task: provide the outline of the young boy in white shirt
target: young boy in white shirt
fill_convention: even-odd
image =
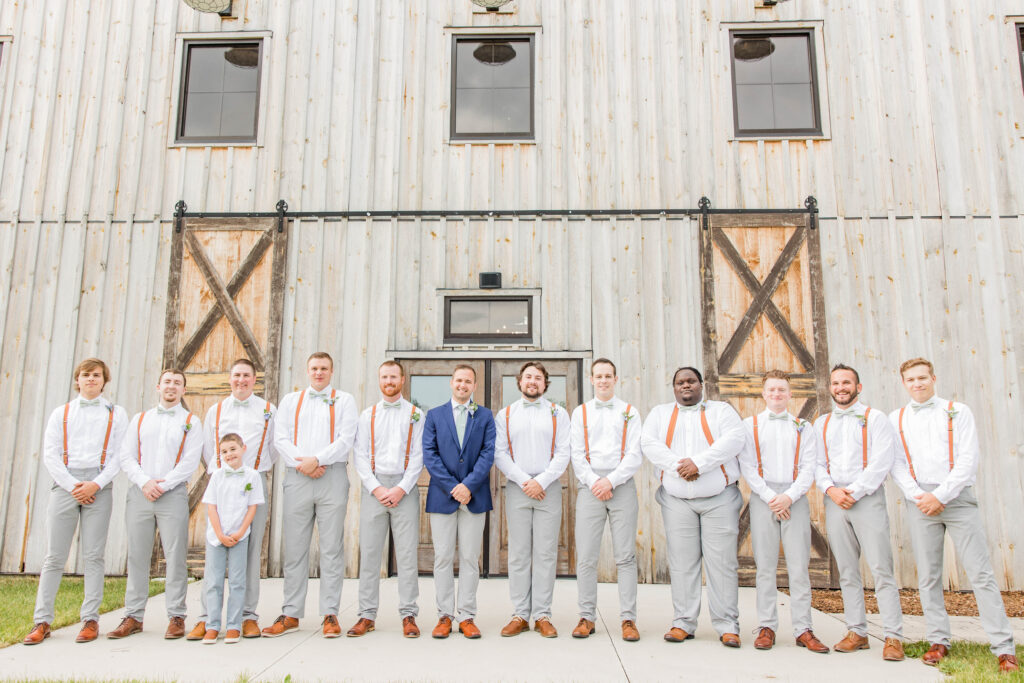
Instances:
[[[210,479],[202,502],[208,505],[208,517],[204,580],[205,597],[208,614],[204,644],[216,644],[221,625],[225,568],[228,572],[229,595],[227,605],[225,643],[235,643],[239,641],[246,588],[246,574],[248,543],[251,524],[258,506],[264,503],[263,491],[257,471],[243,465],[243,458],[246,448],[240,435],[230,433],[221,437],[218,447],[223,467],[214,472]]]

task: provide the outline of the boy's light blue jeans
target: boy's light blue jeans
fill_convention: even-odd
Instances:
[[[204,579],[205,602],[208,618],[206,626],[208,630],[221,630],[225,570],[227,570],[227,577],[229,592],[224,630],[241,630],[241,626],[246,590],[246,576],[247,552],[249,536],[230,548],[220,545],[213,545],[207,542],[206,547]]]

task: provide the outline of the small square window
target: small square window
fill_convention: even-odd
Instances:
[[[737,137],[760,137],[786,135],[821,135],[821,126],[814,49],[813,29],[765,32],[757,31],[730,31],[730,53],[734,101],[734,124]]]
[[[256,142],[260,93],[261,40],[236,42],[212,42],[190,41],[185,43],[180,104],[176,142]]]
[[[444,340],[446,344],[463,342],[467,343],[512,342],[531,343],[533,338],[532,323],[532,303],[530,297],[445,297]]]
[[[455,36],[453,41],[452,105],[451,112],[451,139],[534,139],[534,35],[491,36]]]

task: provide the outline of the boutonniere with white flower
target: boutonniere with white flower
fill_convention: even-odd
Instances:
[[[479,406],[473,401],[471,400],[468,407],[468,411],[471,416],[475,413]]]
[[[328,406],[334,406],[338,399],[337,397],[326,397],[325,396],[324,401]]]
[[[413,411],[410,419],[411,423],[417,423],[421,418],[421,413],[418,409]]]
[[[622,412],[622,416],[624,423],[628,423],[634,416],[634,415],[627,411]]]
[[[552,417],[557,416],[557,408],[558,408],[557,404],[556,404],[552,402],[550,408],[551,413]]]
[[[269,421],[271,419],[272,415],[269,409],[265,409],[263,412],[263,418],[265,422]]]
[[[862,427],[866,426],[866,416],[863,414],[856,414],[855,416],[857,420],[859,425]]]
[[[951,420],[957,415],[959,411],[956,411],[958,410],[951,408],[949,408],[944,411],[947,415],[947,417]]]
[[[800,433],[810,425],[808,421],[798,418],[794,418],[793,422],[794,422],[795,427],[798,434]]]
[[[105,406],[108,411],[108,412],[113,413],[115,407],[113,403],[110,403]]]
[[[187,433],[192,429],[192,425],[191,421],[186,421],[183,425],[183,430],[186,434]]]

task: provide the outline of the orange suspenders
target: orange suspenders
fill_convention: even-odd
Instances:
[[[371,470],[375,475],[375,417],[377,404],[374,404],[371,411],[370,436],[370,446],[371,456],[370,458]],[[410,420],[406,446],[403,470],[407,470],[410,458],[411,446],[413,433],[414,423],[413,417],[416,412],[416,408],[414,404],[410,416]]]
[[[175,460],[175,467],[179,464],[182,456],[188,433],[193,413],[189,412],[186,419],[184,432],[182,438]],[[142,412],[139,417],[138,426],[138,462],[141,466],[142,455],[141,434],[141,428],[144,417],[146,413]]]
[[[675,404],[670,420],[666,438],[666,446],[671,449],[675,428],[679,413],[679,405]],[[700,410],[701,426],[709,446],[714,444],[714,440],[709,425],[707,421],[705,408],[702,404]],[[720,467],[727,486],[729,484],[729,478],[723,463]],[[661,472],[661,480],[664,480],[664,471]]]
[[[514,454],[512,446],[510,431],[510,415],[511,403],[505,410],[506,433],[510,458],[514,463]],[[557,417],[556,412],[552,412],[552,428],[553,432],[552,437],[550,459],[553,459],[556,445],[557,425]]]
[[[114,406],[108,407],[108,419],[101,456],[100,465],[101,471],[104,467],[112,429],[114,410]],[[66,403],[64,408],[63,419],[63,463],[66,467],[69,461],[68,438],[68,424],[70,403]]]
[[[759,443],[758,432],[758,418],[755,414],[753,417],[753,431],[754,441],[758,470],[758,475],[763,478],[763,472],[761,452]],[[800,449],[802,432],[798,430],[794,459],[793,478],[795,482],[798,476],[799,468]]]
[[[335,440],[335,406],[336,390],[332,389],[329,405],[330,423],[330,444]],[[306,390],[302,391],[298,400],[295,414],[294,429],[293,444],[297,446],[299,419],[300,413]]]
[[[269,423],[269,417],[265,417],[270,413],[270,402],[266,401],[264,413],[265,414],[264,423],[260,444],[253,469],[258,470],[261,459],[261,455],[264,445]],[[221,416],[222,404],[228,399],[226,398],[217,404],[216,418],[215,423],[215,436],[216,462],[218,468],[221,468],[221,459],[219,451],[219,427]]]
[[[862,447],[863,451],[862,460],[862,465],[863,469],[867,469],[868,459],[868,417],[872,408],[867,407],[864,414],[862,429]],[[829,422],[832,416],[831,411],[826,417],[823,426],[822,435],[826,461],[826,471],[830,474],[830,467],[827,438],[827,431]]]
[[[947,408],[948,422],[947,430],[948,438],[948,462],[950,471],[952,471],[954,464],[953,416],[952,418],[953,406],[953,401],[950,401]],[[903,417],[906,407],[904,406],[900,411],[898,419],[900,437],[908,465],[911,477],[916,480],[916,476],[909,451],[908,445],[904,436],[903,423]]]
[[[582,415],[584,434],[585,456],[587,462],[590,464],[588,427],[586,403],[582,404]],[[623,422],[622,440],[620,450],[620,462],[624,458],[625,452],[628,423],[628,419],[624,417]],[[628,404],[624,415],[628,416],[631,409],[631,404]]]

